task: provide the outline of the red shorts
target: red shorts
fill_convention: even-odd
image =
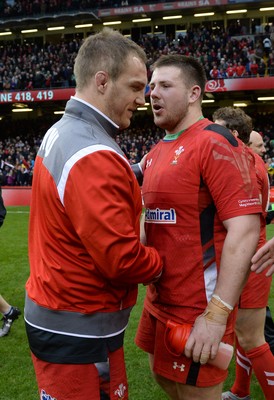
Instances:
[[[42,361],[32,354],[32,358],[36,375],[40,397],[40,400],[50,399],[51,400],[100,400],[101,398],[113,400],[128,400],[128,387],[124,359],[123,347],[114,352],[109,354],[109,363],[83,364],[58,364]]]
[[[198,363],[194,363],[191,359],[183,355],[177,356],[170,353],[166,347],[164,338],[166,328],[165,324],[154,317],[144,308],[138,328],[135,340],[137,346],[146,352],[154,355],[154,359],[153,372],[168,379],[180,383],[200,387],[210,387],[218,384],[222,382],[227,378],[228,372],[207,364],[202,366]],[[233,345],[234,341],[234,334],[233,333],[224,336],[223,341]]]
[[[265,273],[256,274],[255,272],[251,272],[249,276],[248,280],[244,288],[240,297],[239,304],[239,308],[243,309],[248,308],[246,309],[253,308],[264,308],[268,305],[270,289],[271,289],[272,277],[266,277]]]

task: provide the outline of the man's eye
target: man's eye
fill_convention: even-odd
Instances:
[[[136,87],[133,87],[133,91],[137,92],[142,91],[145,89],[142,87],[138,87],[140,86]]]

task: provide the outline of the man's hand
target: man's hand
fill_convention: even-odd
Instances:
[[[269,267],[265,275],[267,276],[271,276],[274,272],[274,238],[271,238],[265,245],[260,248],[252,258],[251,261],[252,263],[251,270],[257,272],[255,273],[260,273]]]
[[[218,295],[214,294],[205,311],[196,320],[192,331],[185,347],[185,355],[188,357],[192,357],[195,362],[199,362],[202,364],[206,364],[209,359],[213,359],[216,357],[221,340],[225,332],[228,317],[233,309],[230,305],[223,302]]]
[[[222,325],[211,322],[207,320],[205,315],[203,314],[196,319],[196,320],[193,328],[185,347],[185,355],[190,358],[192,357],[195,362],[199,362],[202,364],[206,364],[209,359],[213,359],[216,357],[221,340],[225,332],[226,325]]]

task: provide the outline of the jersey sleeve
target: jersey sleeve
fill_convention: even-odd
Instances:
[[[77,233],[93,260],[98,272],[117,284],[133,283],[146,283],[151,281],[161,272],[162,264],[160,257],[154,248],[144,246],[139,242],[140,228],[139,222],[142,209],[140,190],[136,179],[127,161],[117,153],[105,150],[89,154],[77,162],[70,172],[67,182],[64,197],[64,205]]]
[[[206,183],[216,206],[219,217],[222,221],[234,217],[248,214],[261,213],[262,209],[257,184],[254,158],[246,146],[239,141],[232,143],[221,135],[208,133],[209,137],[205,142],[200,144],[201,154],[201,164],[202,178]]]

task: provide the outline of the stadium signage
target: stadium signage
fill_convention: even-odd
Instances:
[[[7,103],[22,102],[20,103],[41,102],[50,101],[63,100],[67,100],[71,96],[75,94],[75,88],[69,88],[65,89],[43,90],[24,91],[4,92],[0,92],[0,104]]]
[[[181,1],[166,3],[151,4],[139,6],[130,6],[122,7],[107,9],[102,9],[98,10],[98,17],[110,16],[132,14],[147,13],[170,10],[193,8],[208,6],[217,6],[224,5],[228,4],[229,0],[184,0],[186,1]]]
[[[210,80],[206,82],[205,92],[212,92],[210,93],[219,92],[239,91],[260,90],[264,90],[268,91],[274,89],[274,77],[260,77],[258,78],[244,78],[222,79]],[[146,94],[146,96],[150,96],[150,89]]]
[[[61,89],[41,90],[0,92],[0,104],[20,102],[20,103],[43,102],[51,101],[68,100],[71,96],[75,95],[75,88],[65,88]],[[210,92],[239,91],[246,90],[269,90],[274,89],[274,77],[261,77],[257,78],[243,78],[225,79],[209,80],[206,84],[205,92]],[[148,84],[145,91],[145,96],[149,96],[150,92],[150,88]]]
[[[205,89],[206,92],[216,92],[233,91],[256,90],[269,90],[274,89],[274,77],[261,77],[257,78],[243,78],[225,79],[221,79],[211,80],[207,81]]]

